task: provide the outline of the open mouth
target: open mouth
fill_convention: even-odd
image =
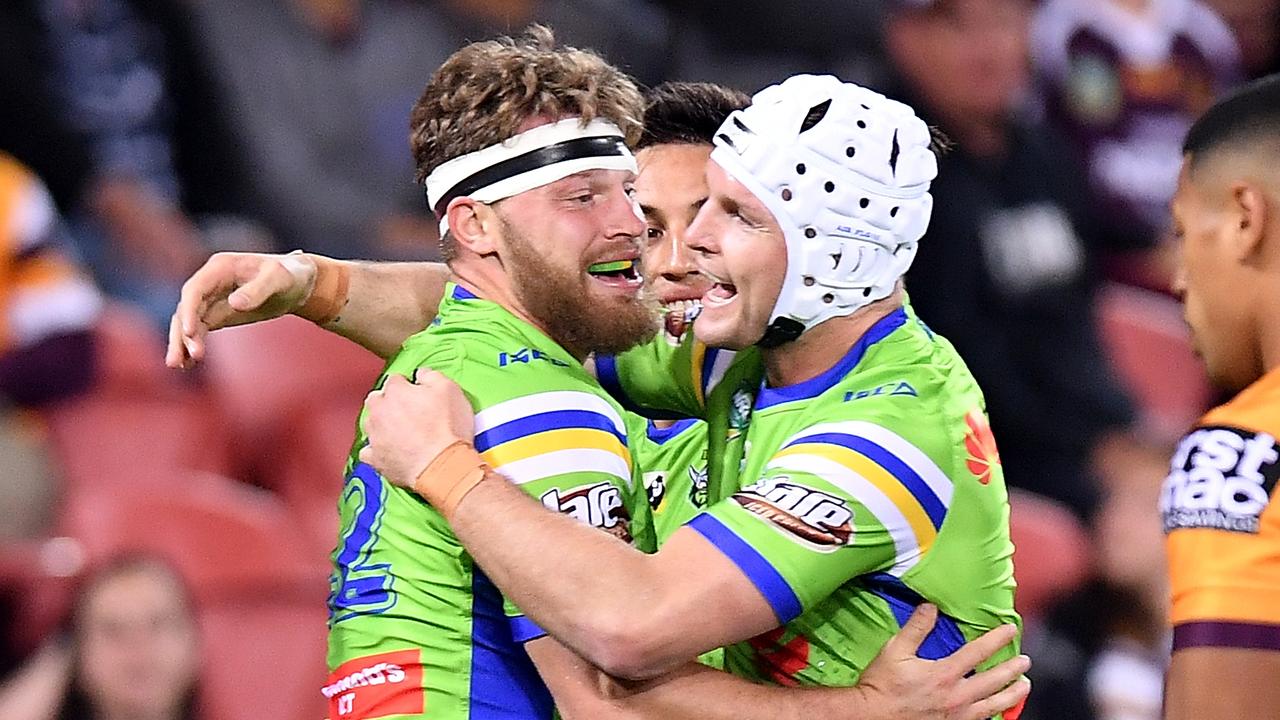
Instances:
[[[681,338],[689,326],[702,310],[702,301],[695,299],[683,299],[663,303],[661,309],[664,330],[672,338]]]
[[[588,267],[587,272],[594,279],[608,286],[624,288],[639,288],[642,282],[635,259],[622,259],[595,263]]]
[[[738,293],[735,284],[724,282],[716,282],[712,286],[703,296],[703,304],[706,306],[718,306],[727,304],[736,299]]]

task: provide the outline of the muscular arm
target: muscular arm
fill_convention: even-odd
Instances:
[[[654,555],[646,555],[620,541],[561,514],[551,513],[501,476],[492,475],[468,493],[449,520],[455,532],[487,574],[530,618],[592,663],[614,676],[643,680],[669,672],[700,653],[749,638],[780,625],[765,598],[733,562],[696,532],[683,527]],[[718,608],[715,614],[703,612],[706,607]]]
[[[440,263],[392,263],[345,261],[351,268],[348,301],[336,319],[323,327],[355,342],[383,358],[392,356],[408,337],[426,327],[437,314],[449,273],[448,268]]]
[[[275,318],[299,310],[314,290],[318,262],[345,266],[350,273],[346,301],[337,316],[324,327],[357,343],[383,358],[393,355],[406,338],[424,328],[436,315],[449,273],[447,267],[438,263],[389,263],[358,261],[338,261],[306,254],[276,255],[249,253],[218,253],[211,257],[185,284],[171,324],[166,362],[171,367],[191,367],[205,357],[205,336],[212,330]]]
[[[1174,653],[1166,680],[1165,720],[1223,720],[1239,718],[1264,718],[1280,716],[1280,684],[1275,681],[1280,675],[1280,652],[1275,651],[1224,647],[1197,647],[1179,650]]]
[[[654,680],[632,683],[612,679],[554,641],[543,637],[525,646],[551,688],[562,716],[569,720],[581,717],[602,720],[649,718],[668,720],[783,720],[822,717],[831,720],[976,720],[988,718],[1022,701],[1030,686],[1025,680],[1015,680],[1030,664],[1023,656],[981,673],[972,673],[973,668],[1008,641],[1014,632],[1012,627],[997,630],[969,644],[949,658],[938,662],[920,659],[915,655],[936,620],[936,607],[924,606],[914,613],[897,636],[891,639],[862,675],[857,686],[846,688],[787,688],[755,684],[696,663],[688,663]]]

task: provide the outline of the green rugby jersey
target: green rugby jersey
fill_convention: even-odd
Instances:
[[[705,421],[688,418],[675,421],[673,425],[663,428],[657,427],[652,421],[631,413],[627,413],[628,428],[634,463],[640,470],[651,509],[658,545],[662,544],[679,528],[691,520],[708,505],[707,482],[707,431]],[[716,649],[699,656],[699,662],[723,670],[723,649]]]
[[[922,657],[941,658],[997,624],[1016,621],[1007,494],[979,388],[950,343],[932,333],[905,307],[879,321],[835,366],[811,380],[790,387],[764,388],[758,351],[715,352],[690,339],[676,347],[656,342],[595,364],[603,384],[633,406],[703,414],[726,434],[709,436],[710,455],[727,455],[711,485],[720,487],[720,500],[689,523],[736,563],[768,599],[782,627],[727,650],[727,669],[748,678],[784,684],[850,685],[921,601],[934,602],[942,610],[938,624],[920,651]],[[1010,645],[991,662],[1014,656],[1018,647]]]
[[[543,633],[503,599],[465,551],[442,517],[414,493],[389,485],[356,457],[366,438],[360,430],[352,450],[340,506],[342,532],[332,558],[328,663],[332,674],[325,689],[334,718],[430,718],[434,720],[539,720],[553,717],[553,702],[521,644]],[[476,447],[493,469],[546,505],[630,541],[649,553],[655,548],[651,514],[641,483],[635,478],[621,409],[570,354],[537,329],[492,302],[480,299],[460,286],[450,285],[436,322],[408,340],[388,364],[378,386],[391,373],[409,376],[420,366],[438,370],[459,384],[476,411]]]
[[[629,441],[635,466],[639,468],[652,513],[657,540],[660,544],[708,505],[707,480],[707,434],[705,421],[689,418],[674,421],[674,425],[662,428],[650,421],[628,412]]]

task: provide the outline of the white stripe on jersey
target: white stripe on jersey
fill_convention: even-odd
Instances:
[[[723,379],[728,370],[732,365],[737,353],[733,351],[721,349],[717,352],[706,384],[703,390],[703,398],[709,397],[711,393],[719,384]]]
[[[550,452],[519,460],[495,467],[492,469],[518,485],[560,475],[574,473],[593,472],[613,475],[621,480],[630,488],[632,484],[631,472],[625,460],[616,454],[605,450],[593,449],[570,449]]]
[[[875,485],[849,468],[825,457],[803,453],[797,453],[773,460],[768,466],[768,470],[797,471],[815,475],[835,485],[842,491],[867,507],[884,526],[893,540],[895,551],[894,566],[887,571],[892,575],[899,577],[904,574],[919,561],[921,554],[919,541],[906,517],[893,501]]]
[[[945,507],[949,508],[953,497],[954,483],[926,454],[913,444],[895,433],[877,424],[864,421],[846,421],[812,426],[788,439],[784,446],[808,436],[826,433],[842,433],[864,438],[886,449],[919,475],[936,495]]]
[[[620,434],[626,435],[626,428],[620,415],[608,401],[595,394],[579,391],[551,391],[527,395],[495,404],[477,413],[475,423],[475,432],[478,434],[509,422],[542,413],[568,410],[589,411],[601,414],[608,418]]]

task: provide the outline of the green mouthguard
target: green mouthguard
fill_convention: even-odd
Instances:
[[[634,266],[634,261],[628,260],[618,260],[620,261],[605,262],[593,264],[587,269],[591,273],[607,273],[629,269]]]

